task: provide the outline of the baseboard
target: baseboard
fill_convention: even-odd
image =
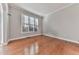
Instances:
[[[69,41],[70,42],[79,44],[79,42],[77,41],[72,40],[65,38],[56,36],[49,34],[45,34],[43,35],[47,36],[60,39],[61,40]]]
[[[8,42],[0,44],[0,48],[2,46],[5,46],[9,43]]]
[[[35,34],[35,35],[23,36],[24,37],[13,38],[8,40],[8,42],[15,40],[26,38],[35,36],[42,35],[40,34]]]
[[[58,38],[58,39],[67,41],[79,44],[79,42],[77,41],[72,40],[65,38],[56,36],[49,34],[43,34],[45,36],[53,37],[54,38]],[[7,45],[9,41],[10,42],[11,41],[20,39],[30,37],[41,35],[41,34],[36,34],[34,35],[33,35],[21,37],[10,39],[5,43],[1,45],[0,46]]]
[[[17,40],[25,38],[30,37],[41,35],[42,34],[37,34],[33,35],[21,37],[9,39],[7,42],[0,44],[0,46],[6,46],[10,41]]]

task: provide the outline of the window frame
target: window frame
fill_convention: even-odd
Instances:
[[[35,26],[35,19],[37,18],[38,19],[38,17],[30,16],[29,16],[25,14],[21,14],[21,33],[30,33],[37,32],[39,30],[38,27],[39,29],[39,22],[37,26],[36,24]],[[36,26],[37,30],[37,31],[36,30],[35,32],[33,27],[33,31],[30,31],[28,26],[28,29],[28,31],[26,32],[23,31],[23,22],[24,16],[28,16],[28,20],[29,24],[27,25],[30,26],[30,18],[30,17],[34,17],[34,27]],[[38,20],[38,21],[39,21],[40,20]]]

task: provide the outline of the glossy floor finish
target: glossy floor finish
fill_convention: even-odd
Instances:
[[[39,36],[31,37],[17,40],[9,42],[9,43],[6,47],[2,47],[4,48],[0,51],[1,54],[8,55],[72,55],[73,54],[74,55],[79,54],[79,45],[74,43],[69,42],[58,39],[45,36],[40,36],[42,35]]]

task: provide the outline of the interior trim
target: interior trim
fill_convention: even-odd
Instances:
[[[62,40],[68,41],[74,43],[79,44],[79,42],[77,41],[72,40],[65,38],[56,36],[49,34],[45,34],[43,35],[55,38]]]
[[[79,44],[79,42],[77,41],[72,40],[65,38],[56,36],[49,34],[44,34],[42,35],[47,36],[55,38],[62,40],[63,40],[74,43]],[[0,46],[5,45],[7,45],[10,41],[17,40],[30,37],[41,35],[42,34],[37,34],[33,35],[21,37],[10,39],[5,43],[1,45]]]
[[[10,41],[17,40],[30,37],[41,35],[42,34],[37,34],[33,35],[26,36],[15,38],[9,39],[8,43]]]

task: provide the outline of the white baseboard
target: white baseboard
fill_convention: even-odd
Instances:
[[[49,34],[45,34],[43,35],[55,38],[59,38],[58,39],[67,41],[79,44],[79,42],[77,41],[72,40],[61,37],[56,36]]]
[[[26,36],[15,38],[9,39],[8,43],[10,41],[11,41],[20,39],[30,37],[41,35],[42,34],[35,34],[33,35]]]
[[[0,48],[2,46],[5,46],[9,43],[8,42],[0,44]]]
[[[20,39],[30,37],[41,35],[42,34],[36,34],[34,35],[33,35],[21,37],[9,39],[7,42],[0,44],[0,46],[6,46],[8,43],[9,42],[11,41]]]
[[[77,41],[72,40],[61,37],[56,36],[49,34],[43,34],[43,35],[55,38],[59,38],[58,39],[67,41],[79,44],[79,42]],[[0,46],[3,46],[8,44],[8,42],[15,40],[21,39],[24,38],[36,36],[37,36],[42,34],[37,34],[33,35],[21,37],[10,39],[5,43],[1,44]]]

